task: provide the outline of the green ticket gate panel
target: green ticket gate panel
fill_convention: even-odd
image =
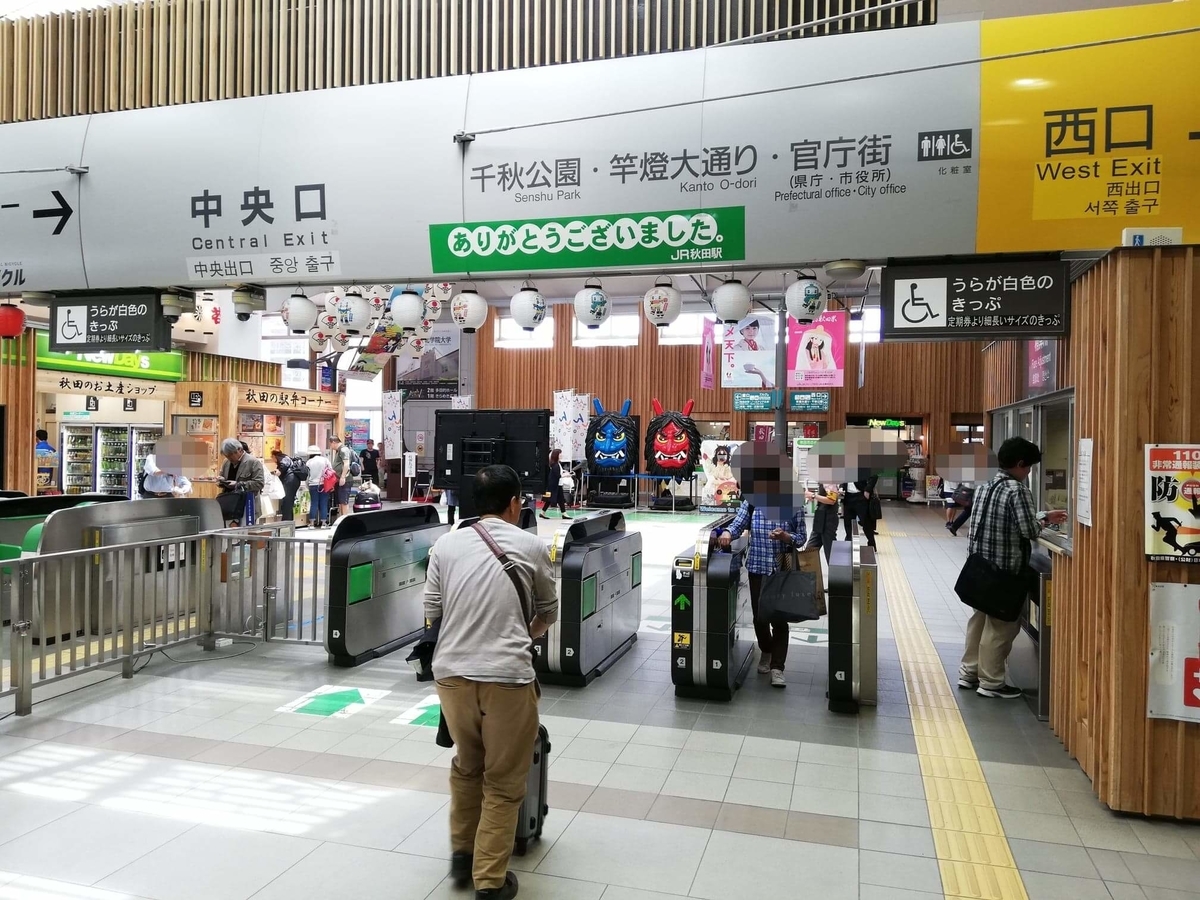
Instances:
[[[642,534],[625,530],[624,514],[604,512],[581,518],[556,534],[552,551],[560,603],[558,619],[535,644],[535,667],[541,681],[552,684],[584,686],[612,666],[635,643],[641,622],[642,598]]]
[[[670,668],[676,696],[729,701],[743,681],[753,656],[754,636],[748,585],[744,568],[749,539],[748,532],[732,543],[729,552],[719,551],[715,539],[716,531],[732,522],[733,516],[725,515],[703,526],[694,545],[686,548],[674,558],[671,583],[672,615]]]
[[[424,630],[424,592],[429,552],[437,538],[448,532],[450,527],[440,522],[437,508],[427,503],[351,515],[341,519],[332,537],[329,552],[329,589],[327,598],[325,647],[333,664],[347,668],[380,657],[418,639]]]

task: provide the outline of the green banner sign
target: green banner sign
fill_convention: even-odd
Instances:
[[[733,407],[734,411],[751,412],[766,412],[774,409],[774,391],[735,391],[733,395]]]
[[[830,407],[830,393],[826,391],[790,391],[789,396],[789,409],[798,412],[828,412]]]
[[[682,210],[617,214],[604,216],[430,225],[431,259],[434,273],[583,269],[731,261],[739,261],[745,258],[745,207],[726,207],[703,210]]]
[[[186,376],[184,354],[178,351],[162,352],[120,352],[98,351],[82,353],[57,352],[49,349],[49,335],[44,330],[36,333],[36,359],[38,369],[79,373],[138,378],[161,381],[176,382],[184,380]]]

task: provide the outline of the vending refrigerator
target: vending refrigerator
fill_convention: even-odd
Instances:
[[[162,434],[162,428],[150,426],[105,425],[63,425],[61,431],[61,486],[65,494],[102,493],[133,498],[137,481],[136,474],[142,470],[145,460]]]

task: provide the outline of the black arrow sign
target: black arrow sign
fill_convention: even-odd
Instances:
[[[59,191],[53,189],[52,194],[59,206],[55,208],[39,209],[32,212],[33,219],[59,217],[59,221],[52,234],[56,235],[60,234],[73,213],[73,210]]]

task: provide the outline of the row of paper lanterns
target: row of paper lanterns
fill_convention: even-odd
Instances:
[[[372,332],[379,319],[387,312],[393,324],[402,329],[402,336],[419,339],[427,337],[433,324],[440,319],[443,305],[449,305],[452,321],[466,333],[474,333],[487,319],[487,303],[476,290],[467,287],[451,296],[448,304],[442,303],[450,285],[427,285],[424,293],[407,287],[396,294],[389,286],[377,285],[367,290],[335,288],[323,297],[323,309],[300,290],[287,299],[281,314],[292,333],[307,333],[314,350],[321,350],[328,344],[339,350],[347,349],[353,337]],[[657,327],[666,327],[676,320],[682,311],[682,295],[665,275],[642,298],[644,316]],[[825,309],[825,290],[814,278],[798,278],[784,293],[788,314],[801,321],[811,321]],[[712,306],[721,323],[739,322],[750,313],[753,298],[748,287],[735,277],[722,283],[712,294]],[[588,328],[598,328],[611,315],[611,302],[599,279],[589,279],[573,299],[576,318]],[[532,331],[543,322],[549,304],[532,283],[526,281],[510,300],[510,315],[524,331]]]

